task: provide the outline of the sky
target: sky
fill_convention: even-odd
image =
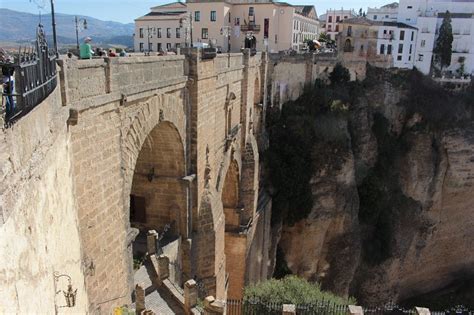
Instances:
[[[84,15],[108,21],[115,21],[125,23],[132,23],[134,19],[148,13],[150,7],[167,3],[174,1],[172,0],[54,0],[55,6],[55,11],[60,13]],[[373,7],[379,7],[385,4],[396,1],[394,0],[298,0],[286,0],[292,4],[306,4],[315,5],[318,15],[324,14],[327,9],[353,8],[357,11],[362,7],[365,11],[368,6]],[[37,14],[39,11],[38,7],[43,7],[42,13],[50,13],[50,0],[0,0],[0,7],[18,11],[33,13]]]

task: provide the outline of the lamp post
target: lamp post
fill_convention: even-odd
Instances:
[[[87,23],[86,19],[82,18],[78,19],[77,15],[76,17],[75,15],[75,19],[76,35],[77,48],[79,51],[79,27],[80,27],[79,23],[82,23],[82,27],[85,29],[87,29]]]
[[[193,21],[192,17],[192,13],[190,11],[189,16],[186,16],[180,19],[179,23],[180,27],[185,29],[185,46],[187,47],[191,47],[192,49],[193,43],[193,35],[192,31],[193,27],[192,25]],[[190,39],[190,45],[188,45],[188,29],[189,27]],[[189,25],[187,22],[185,26],[185,21],[186,21],[189,20]]]
[[[148,55],[150,55],[150,40],[154,33],[156,36],[156,29],[151,27],[147,26],[147,43],[148,45],[146,51],[145,49],[145,54]]]
[[[50,1],[51,5],[52,24],[53,37],[54,49],[54,50],[57,57],[59,57],[58,47],[57,42],[56,25],[55,18],[54,4],[54,0],[52,0]]]
[[[230,53],[231,48],[230,39],[231,31],[231,27],[229,26],[223,26],[221,29],[221,35],[223,35],[227,40],[227,52]]]

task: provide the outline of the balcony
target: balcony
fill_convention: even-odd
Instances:
[[[245,24],[240,26],[240,30],[243,32],[252,32],[256,33],[260,32],[261,27],[260,25],[252,24]]]

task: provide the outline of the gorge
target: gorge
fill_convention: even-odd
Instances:
[[[275,276],[291,273],[322,283],[323,288],[344,296],[355,296],[361,305],[378,305],[389,301],[413,303],[422,302],[431,307],[444,307],[458,303],[472,307],[474,302],[470,281],[474,278],[474,243],[471,238],[474,231],[474,198],[474,126],[473,119],[474,87],[458,92],[440,86],[416,71],[383,70],[369,67],[364,82],[350,82],[343,68],[336,67],[330,76],[331,84],[318,80],[296,100],[285,103],[281,110],[274,106],[267,117],[270,146],[265,158],[273,203],[272,216],[272,248],[274,256]]]

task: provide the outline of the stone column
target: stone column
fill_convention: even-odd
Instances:
[[[158,258],[159,276],[161,280],[162,281],[168,278],[169,276],[169,258],[165,255],[160,255]]]
[[[349,305],[348,308],[348,314],[351,315],[362,315],[364,314],[363,309],[361,306]]]
[[[185,308],[186,312],[190,312],[190,309],[197,305],[197,299],[198,295],[196,281],[194,280],[189,280],[185,282],[184,287],[184,300]]]
[[[149,255],[152,255],[157,253],[157,248],[158,232],[157,234],[156,230],[149,230],[147,234],[147,250]]]
[[[136,309],[136,313],[139,314],[146,309],[145,304],[145,291],[143,287],[139,284],[136,284],[135,289],[135,297]]]
[[[296,306],[293,304],[283,304],[282,313],[284,315],[295,315],[296,313]]]

